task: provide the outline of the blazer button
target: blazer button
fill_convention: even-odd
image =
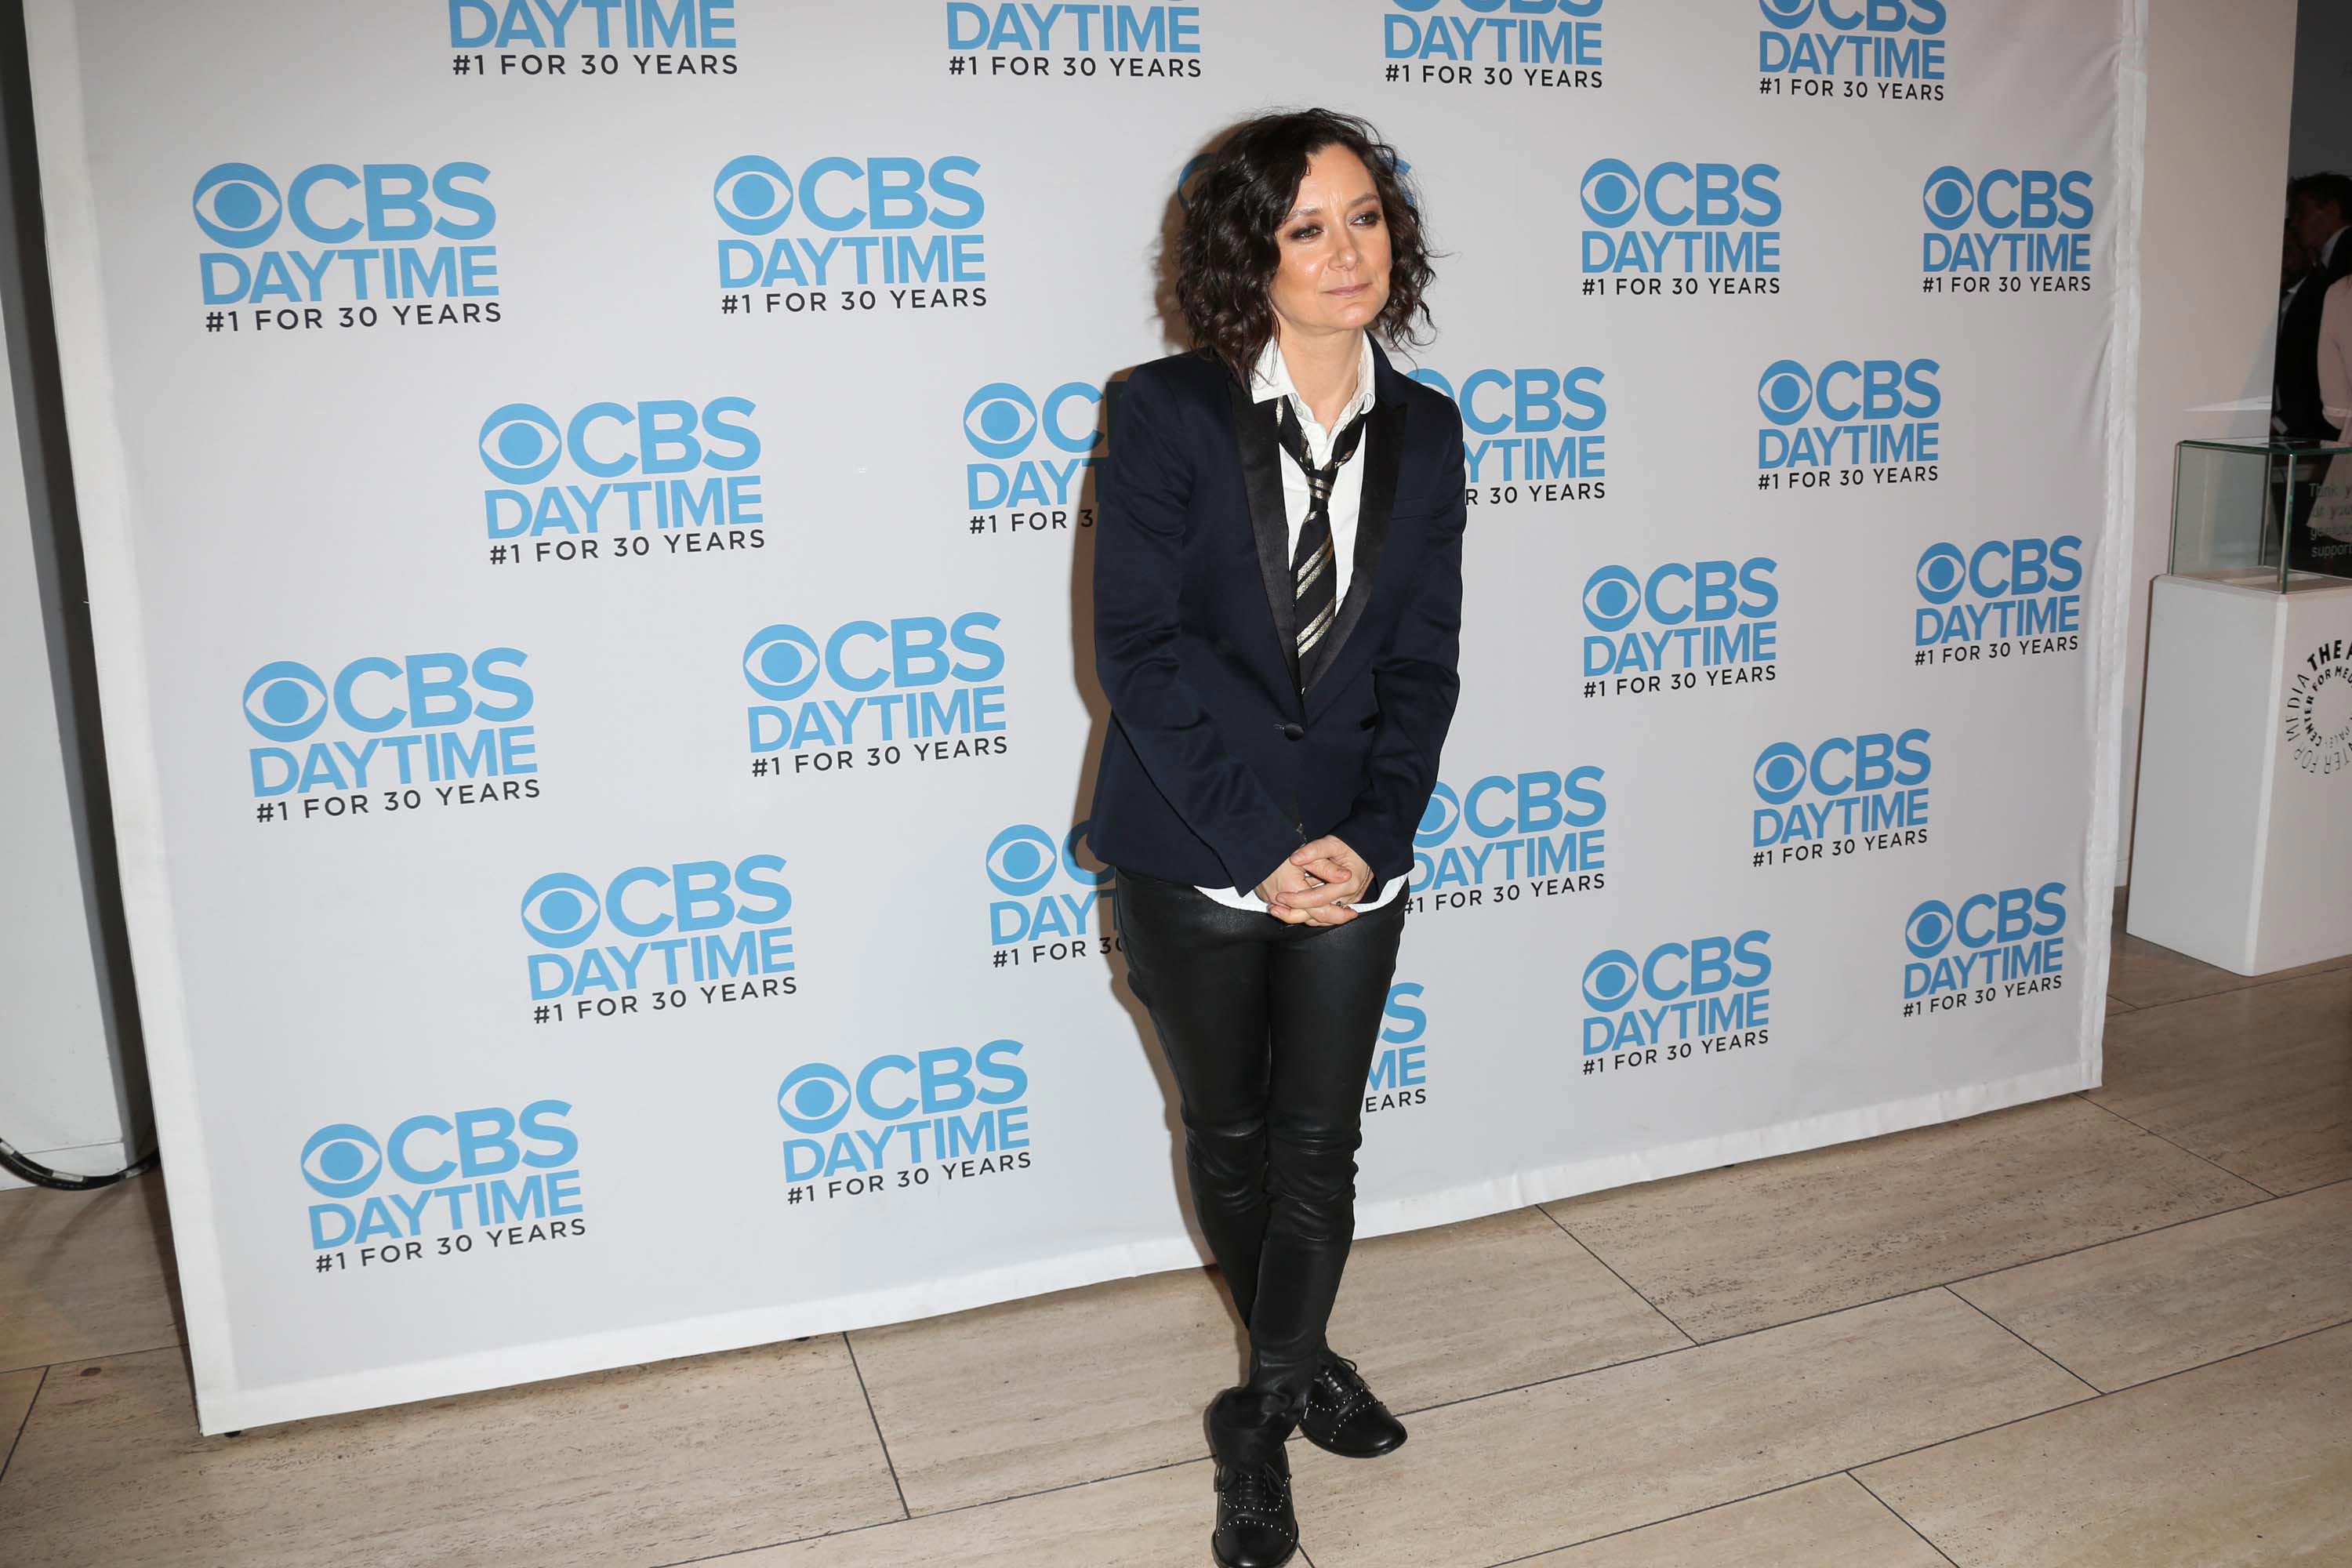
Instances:
[[[1296,742],[1303,739],[1305,732],[1304,727],[1297,722],[1286,722],[1280,727],[1286,739]]]

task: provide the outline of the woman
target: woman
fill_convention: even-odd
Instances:
[[[1266,116],[1238,128],[1198,182],[1181,240],[1178,296],[1199,350],[1140,366],[1124,384],[1099,480],[1095,595],[1097,670],[1113,711],[1093,797],[1091,843],[1111,866],[1132,987],[1147,1008],[1180,1091],[1194,1209],[1251,1342],[1247,1381],[1217,1395],[1207,1416],[1219,1508],[1212,1551],[1224,1568],[1273,1568],[1297,1545],[1284,1440],[1295,1426],[1330,1452],[1370,1458],[1401,1445],[1406,1433],[1323,1336],[1350,1244],[1361,1101],[1408,902],[1402,887],[1455,703],[1465,500],[1461,419],[1452,401],[1394,370],[1372,339],[1409,341],[1432,275],[1417,212],[1402,191],[1395,155],[1361,120],[1313,110]]]

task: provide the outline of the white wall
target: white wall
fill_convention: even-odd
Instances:
[[[36,571],[35,541],[11,378],[0,374],[0,666],[10,677],[0,684],[0,863],[9,896],[0,901],[0,1136],[41,1162],[66,1170],[100,1173],[123,1163],[121,1112],[86,905],[47,630],[58,620],[42,603],[45,572]],[[0,1186],[22,1185],[0,1172]]]
[[[97,713],[71,487],[38,227],[27,84],[19,40],[0,33],[0,878],[9,896],[0,902],[0,1138],[58,1170],[96,1174],[121,1167],[126,1141],[142,1152],[152,1146],[139,1030],[118,901],[103,757],[95,745]],[[24,1184],[0,1173],[0,1188]]]
[[[2147,0],[2149,41],[2146,180],[2143,201],[2139,455],[2121,796],[2126,804],[2117,877],[2126,881],[2150,582],[2168,563],[2174,445],[2189,437],[2260,437],[2267,430],[2284,189],[2288,163],[2289,101],[2295,60],[2296,0]]]

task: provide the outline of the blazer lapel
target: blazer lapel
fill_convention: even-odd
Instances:
[[[1240,459],[1265,588],[1293,691],[1303,690],[1297,651],[1294,586],[1290,563],[1289,531],[1282,489],[1281,457],[1271,405],[1255,403],[1245,384],[1233,380],[1230,389]]]
[[[1361,617],[1372,591],[1378,563],[1385,542],[1396,493],[1405,420],[1405,403],[1401,390],[1383,384],[1397,377],[1375,344],[1375,403],[1369,418],[1361,461],[1365,462],[1348,592],[1339,605],[1332,624],[1311,652],[1302,671],[1301,689],[1309,689],[1330,666]]]

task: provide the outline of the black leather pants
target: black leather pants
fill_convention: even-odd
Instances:
[[[1113,895],[1133,990],[1148,1009],[1181,1094],[1189,1179],[1197,1216],[1252,1341],[1249,1380],[1212,1407],[1211,1436],[1237,1448],[1257,1445],[1234,1426],[1276,1427],[1276,1442],[1303,1411],[1353,1235],[1355,1161],[1366,1082],[1402,931],[1407,895],[1339,926],[1288,925],[1263,912],[1225,908],[1190,887],[1118,870]]]

